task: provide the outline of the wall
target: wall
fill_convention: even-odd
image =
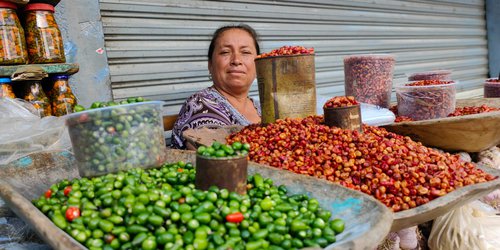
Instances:
[[[94,101],[112,100],[111,83],[107,58],[104,46],[104,38],[98,0],[62,0],[56,7],[56,19],[61,30],[65,44],[65,49],[67,62],[72,63],[78,63],[81,70],[70,78],[70,85],[78,99],[78,103],[88,107]]]
[[[406,73],[419,72],[437,69],[453,69],[452,78],[460,81],[457,85],[458,98],[481,97],[483,92],[482,84],[488,73],[488,58],[484,0],[437,0],[433,1],[369,0],[282,0],[278,1],[256,0],[233,0],[217,1],[195,0],[99,0],[112,83],[113,98],[121,99],[136,96],[165,101],[165,114],[176,114],[187,97],[197,91],[212,84],[208,77],[206,54],[211,34],[216,28],[226,24],[244,22],[255,28],[260,35],[262,52],[286,45],[301,45],[315,48],[316,77],[317,93],[326,96],[344,95],[343,56],[355,54],[378,53],[388,53],[396,56],[396,62],[393,85],[405,83],[407,79]],[[257,84],[253,84],[249,94],[257,98]]]
[[[489,77],[499,77],[500,73],[500,1],[496,0],[486,0],[486,8],[487,30],[488,43],[489,63]]]

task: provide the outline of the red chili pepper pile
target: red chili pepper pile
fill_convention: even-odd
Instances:
[[[272,50],[271,52],[267,53],[263,53],[257,56],[256,58],[263,58],[277,56],[293,55],[308,54],[314,54],[314,48],[306,48],[302,46],[282,46],[281,48]]]
[[[486,105],[482,105],[479,107],[470,106],[464,107],[459,107],[455,108],[454,112],[448,115],[448,117],[452,117],[468,115],[483,113],[496,111],[500,111],[500,108],[498,108],[490,107]],[[397,110],[397,106],[393,106],[389,109],[396,115],[395,123],[409,121],[414,121],[412,118],[404,116],[399,116]]]
[[[490,107],[486,105],[483,105],[479,107],[466,107],[456,108],[454,112],[449,115],[448,116],[448,117],[461,116],[475,114],[483,113],[487,112],[498,111],[500,110],[500,108],[498,108]]]
[[[290,119],[280,120],[267,126],[259,125],[249,125],[239,132],[231,135],[226,139],[230,143],[237,141],[251,144],[251,149],[249,153],[250,160],[283,169],[328,180],[356,190],[360,190],[375,197],[395,212],[416,207],[463,186],[491,180],[495,177],[476,169],[472,163],[467,163],[460,160],[458,155],[452,155],[428,148],[406,137],[389,132],[382,128],[365,126],[363,134],[350,130],[343,130],[339,128],[324,126],[322,116],[312,116],[302,119]]]
[[[424,86],[437,85],[441,85],[453,83],[453,81],[449,81],[433,80],[423,80],[414,82],[410,83],[404,85],[406,86]]]
[[[500,83],[500,79],[487,79],[486,82],[491,83]]]
[[[347,107],[352,106],[359,105],[359,104],[355,99],[353,96],[337,96],[330,99],[325,103],[323,107],[326,108],[330,108]]]

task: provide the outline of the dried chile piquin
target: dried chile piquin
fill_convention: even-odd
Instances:
[[[487,79],[484,86],[484,97],[487,98],[493,98],[500,97],[500,79],[496,78],[491,78],[493,79]]]
[[[474,106],[459,107],[455,108],[454,112],[448,115],[448,117],[452,117],[469,115],[476,114],[491,112],[496,111],[500,111],[500,108],[491,107],[483,104],[484,105],[478,106],[480,107]],[[404,116],[399,116],[397,112],[397,106],[393,106],[392,108],[391,106],[391,111],[393,111],[396,116],[395,123],[402,122],[410,121],[414,121],[414,120],[408,117]]]
[[[414,73],[409,75],[408,78],[409,81],[430,80],[442,80],[446,81],[447,80],[451,80],[451,70],[433,70],[435,71],[420,72]]]
[[[257,59],[262,58],[277,56],[295,55],[306,54],[314,54],[314,48],[306,48],[302,46],[283,46],[278,49],[275,49],[268,53],[263,53],[259,55],[256,57]]]
[[[475,167],[473,163],[462,161],[458,155],[453,155],[426,147],[419,142],[414,141],[408,137],[389,132],[382,128],[364,125],[364,133],[326,126],[322,122],[324,117],[318,116],[311,116],[303,119],[292,119],[288,118],[266,125],[255,124],[247,126],[237,133],[231,134],[227,139],[228,144],[237,141],[250,144],[249,159],[257,163],[266,164],[276,168],[328,180],[373,196],[395,212],[420,206],[463,186],[490,181],[497,178]]]
[[[30,102],[39,112],[40,117],[50,116],[52,115],[50,102],[41,85],[40,81],[30,81],[27,83],[27,87],[26,92],[24,98],[25,100]]]
[[[359,102],[374,104],[385,108],[389,107],[392,84],[392,80],[395,61],[394,57],[391,55],[374,54],[372,55],[352,55],[344,58],[345,90],[346,95],[354,96]]]
[[[425,120],[445,117],[454,111],[455,105],[456,83],[452,81],[426,80],[421,80],[423,81],[412,82],[405,85],[396,87],[396,94],[398,106],[398,115],[408,117],[414,120]]]
[[[30,63],[40,64],[43,63],[62,63],[66,62],[64,51],[62,36],[54,16],[54,8],[51,4],[37,3],[29,4],[25,7],[26,16],[25,24],[26,34],[26,39]]]
[[[51,100],[52,108],[52,114],[56,116],[62,116],[71,113],[73,109],[77,103],[76,98],[73,94],[68,82],[69,77],[66,75],[56,75],[51,78],[53,85],[51,90],[49,94]]]
[[[12,99],[16,98],[11,85],[10,86],[11,81],[10,78],[0,78],[0,98],[12,98]]]
[[[476,114],[491,112],[496,111],[500,111],[500,108],[489,107],[489,106],[482,104],[484,105],[482,105],[478,107],[471,106],[463,107],[456,108],[454,112],[448,115],[448,117],[460,116]]]
[[[355,99],[353,96],[337,96],[330,99],[325,103],[323,107],[326,108],[330,108],[345,107],[359,105],[359,104]]]
[[[24,31],[17,16],[16,12],[17,6],[13,3],[2,1],[0,1],[0,35],[1,39],[0,46],[0,64],[5,65],[26,64],[28,61],[28,54],[26,50],[26,45]]]

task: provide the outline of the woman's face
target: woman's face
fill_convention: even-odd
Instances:
[[[254,60],[256,58],[257,54],[253,39],[251,35],[245,31],[240,29],[230,29],[223,32],[216,41],[211,61],[208,62],[208,67],[215,85],[229,92],[235,92],[248,91],[256,76],[256,70]]]

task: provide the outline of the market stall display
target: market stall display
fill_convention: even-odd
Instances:
[[[433,70],[435,71],[415,72],[417,73],[408,74],[408,81],[412,81],[431,80],[450,81],[451,79],[451,75],[452,71],[450,70]]]
[[[486,80],[484,86],[484,97],[487,98],[499,98],[500,96],[500,82],[499,78],[492,78]]]
[[[52,83],[52,87],[49,94],[51,101],[52,110],[52,114],[56,116],[61,116],[66,115],[72,113],[75,106],[77,102],[75,95],[73,94],[68,82],[70,76],[66,75],[56,75],[49,78]]]
[[[344,231],[336,236],[336,242],[326,247],[326,249],[345,249],[350,248],[362,249],[370,247],[376,244],[388,233],[392,219],[392,215],[389,210],[369,196],[354,191],[331,183],[303,176],[298,176],[288,172],[250,163],[248,175],[252,176],[258,173],[264,178],[264,185],[269,184],[265,179],[271,178],[276,186],[284,185],[291,195],[306,193],[312,198],[317,199],[319,206],[331,212],[331,219],[339,218],[346,222]],[[82,249],[82,245],[58,228],[28,201],[40,196],[53,184],[66,179],[70,180],[79,177],[70,155],[58,153],[48,154],[32,155],[28,164],[26,160],[22,161],[25,166],[21,169],[17,168],[17,163],[4,167],[0,173],[1,178],[0,187],[0,194],[14,211],[34,228],[52,247],[68,249]],[[181,160],[185,162],[192,162],[195,158],[195,153],[176,150],[167,150],[167,162],[177,162]],[[256,186],[263,184],[258,180],[248,180]],[[267,209],[269,204],[267,200],[262,204]],[[178,172],[176,167],[174,173],[187,173],[188,171]],[[48,178],[39,178],[40,172]],[[271,192],[274,188],[266,189]],[[320,221],[316,225],[322,225]],[[159,170],[148,170],[155,172]]]
[[[212,186],[216,186],[220,188],[225,188],[231,192],[235,192],[244,195],[247,191],[247,169],[248,163],[247,156],[250,145],[248,144],[235,143],[231,144],[222,144],[218,142],[215,142],[211,145],[198,147],[196,157],[196,164],[195,187],[202,190],[207,190]]]
[[[384,126],[388,130],[401,135],[406,135],[417,141],[421,142],[425,145],[451,151],[455,151],[478,152],[500,144],[500,114],[499,110],[490,112],[428,120],[418,121],[410,121],[400,122]],[[480,98],[478,99],[457,99],[456,105],[458,108],[469,107],[480,107],[483,105],[493,108],[500,108],[500,100],[493,98]]]
[[[497,179],[481,183],[472,184],[458,188],[448,193],[441,196],[436,196],[431,200],[417,205],[413,198],[410,199],[410,203],[415,202],[415,207],[395,213],[395,220],[392,226],[392,231],[395,231],[419,224],[431,220],[436,217],[445,213],[451,209],[460,206],[480,197],[485,195],[495,189],[500,183],[500,179],[497,178],[500,174],[499,170],[493,170],[477,165],[461,163],[457,156],[452,156],[445,154],[452,161],[451,165],[462,165],[474,172],[477,171],[492,174]],[[225,141],[225,137],[235,133],[244,127],[232,127],[220,129],[216,131],[205,129],[186,131],[185,135],[188,140],[199,143],[211,142],[215,140],[220,140]],[[262,146],[255,147],[260,151],[259,156],[252,155],[253,157],[264,161],[273,159],[274,154],[280,150],[276,149],[270,150],[267,148],[274,146],[279,147],[284,142],[280,142],[279,135],[275,136],[269,131],[261,131],[255,134],[263,133],[271,140],[275,140],[274,142],[270,142]],[[401,182],[390,181],[382,183],[380,181],[375,185],[375,189],[371,189],[373,185],[374,181],[373,180],[369,190],[375,191],[375,197],[386,197],[399,182],[399,188],[402,188]],[[302,168],[306,175],[310,172],[315,175],[330,174],[334,177],[337,173],[343,176],[350,176],[347,172],[334,170],[332,167],[322,172],[321,169],[308,168],[303,164]],[[375,171],[373,175],[373,179],[381,178],[389,178],[384,172],[377,171],[386,171],[382,164],[380,167],[375,166]],[[411,142],[408,138],[403,145],[407,145],[420,153],[414,153],[418,156],[423,154],[420,150],[426,148],[421,145],[413,147],[412,145],[420,143]],[[356,165],[351,167],[349,161],[342,160],[342,168],[346,169],[345,165],[349,164],[347,168],[351,169],[351,176],[356,176],[355,172],[359,172],[359,168],[356,170]],[[444,155],[431,149],[426,149],[427,153],[432,153],[431,159],[440,155]],[[378,146],[368,153],[376,153],[376,148],[387,150],[387,146],[383,144]],[[309,153],[304,149],[303,155],[294,159],[305,159]],[[313,158],[324,157],[325,153],[320,156],[311,152],[309,159]],[[402,147],[396,146],[395,139],[402,137],[392,134],[396,137],[388,140],[394,143],[393,147]],[[294,161],[291,152],[283,158],[288,158],[288,162]],[[324,144],[319,144],[316,150],[320,149],[328,150],[328,146],[320,146]],[[408,175],[407,181],[412,179],[413,173],[409,172],[404,175]],[[297,136],[302,136],[298,130],[291,130]],[[352,187],[353,184],[348,181],[340,182]],[[447,176],[450,174],[444,170],[439,176],[443,175]],[[380,189],[385,190],[386,194],[382,196]],[[409,197],[419,197],[417,188],[417,196],[409,195]],[[293,143],[293,137],[291,137],[289,143]],[[271,152],[271,155],[266,156],[266,152]],[[315,140],[314,137],[309,137],[309,140]],[[381,160],[382,162],[384,157],[380,154]],[[446,169],[452,169],[447,164]],[[414,171],[419,173],[420,180],[420,170]],[[433,186],[437,183],[435,178]],[[347,177],[353,180],[357,178]],[[345,145],[336,143],[334,145]],[[347,157],[341,154],[342,158]],[[335,164],[332,159],[332,166]],[[280,162],[279,157],[276,162]],[[403,197],[404,204],[406,198]],[[346,146],[351,145],[348,142]],[[417,168],[408,168],[412,170]],[[413,183],[419,183],[419,180]],[[428,195],[432,196],[429,191]],[[418,198],[422,202],[422,198]],[[262,139],[264,137],[258,136]]]
[[[356,130],[361,133],[363,132],[362,126],[361,107],[359,103],[355,99],[353,96],[338,96],[330,99],[325,103],[323,107],[324,119],[325,124],[329,126],[335,126],[344,129]]]
[[[271,123],[278,119],[288,117],[307,117],[305,116],[316,114],[316,93],[314,48],[307,49],[301,46],[284,46],[280,48],[257,56],[255,60],[258,84],[260,102],[262,111],[262,123]]]
[[[28,59],[28,54],[26,48],[25,36],[23,28],[16,13],[17,5],[13,3],[4,1],[0,1],[0,35],[1,39],[0,50],[0,65],[6,65],[23,64],[27,63]]]
[[[64,51],[62,36],[54,15],[54,6],[43,3],[30,3],[24,9],[26,14],[25,21],[26,40],[29,57],[29,62],[37,64],[42,63],[62,63],[66,62]]]
[[[11,85],[12,82],[11,82],[10,78],[0,78],[0,98],[5,97],[12,98],[16,98]]]
[[[386,54],[368,54],[366,55],[352,55],[344,58],[345,95],[349,96],[353,96],[360,102],[372,104],[387,108],[389,107],[392,87],[392,83],[395,60],[394,56]]]
[[[398,114],[402,116],[409,117],[414,120],[425,120],[445,117],[454,111],[456,99],[455,97],[456,91],[456,82],[451,81],[431,80],[423,80],[419,81],[411,82],[401,86],[396,86],[396,93]]]
[[[69,115],[66,122],[81,176],[94,176],[116,171],[125,170],[136,167],[146,167],[155,166],[163,161],[165,144],[163,137],[163,127],[161,115],[162,102],[156,101],[143,102],[112,106],[87,110]]]
[[[33,104],[33,105],[39,112],[39,117],[52,116],[52,111],[51,104],[41,85],[41,81],[36,81],[27,81],[25,84],[25,89],[24,100],[28,101]]]

